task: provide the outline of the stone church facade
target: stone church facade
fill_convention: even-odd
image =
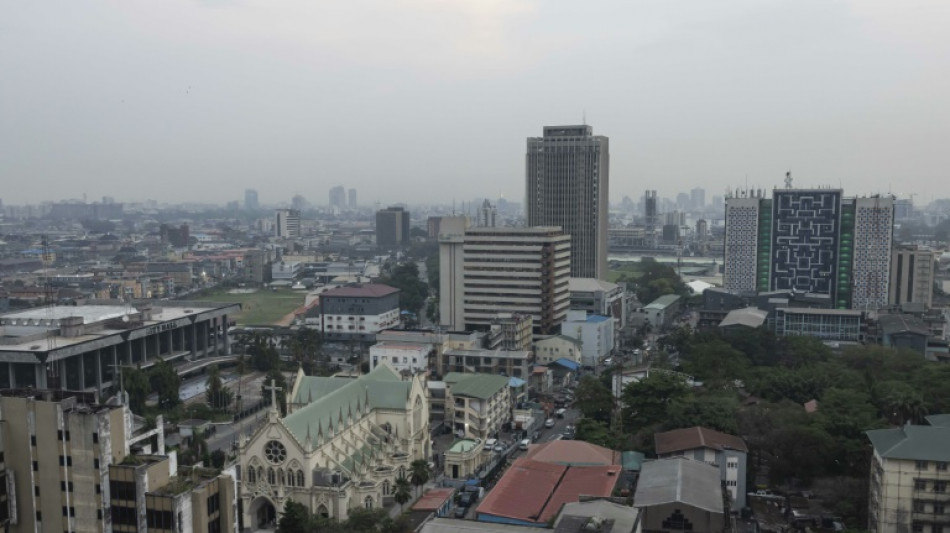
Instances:
[[[344,520],[352,508],[379,508],[393,497],[396,478],[410,476],[410,464],[416,459],[427,459],[431,454],[429,432],[429,407],[424,374],[405,378],[384,362],[368,374],[356,378],[306,376],[298,371],[287,398],[287,416],[281,418],[275,408],[270,411],[267,422],[239,448],[240,484],[244,526],[252,530],[272,526],[287,501],[292,500],[302,504],[315,514]]]

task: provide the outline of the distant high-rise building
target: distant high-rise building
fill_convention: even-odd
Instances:
[[[349,209],[353,209],[357,208],[358,204],[357,199],[357,190],[354,188],[350,188],[348,191],[348,199]]]
[[[332,208],[337,208],[341,209],[346,207],[346,192],[343,186],[335,186],[330,189],[329,194],[329,206]]]
[[[607,271],[607,242],[609,167],[609,139],[605,136],[593,136],[592,127],[585,125],[568,126],[547,126],[543,128],[543,137],[527,138],[526,175],[526,217],[528,226],[560,226],[571,238],[571,276],[606,279]]]
[[[888,302],[891,252],[893,239],[894,205],[892,197],[875,196],[843,201],[842,239],[840,245],[842,260],[846,260],[847,244],[846,240],[849,222],[853,221],[853,258],[851,262],[851,309],[876,310],[885,307]],[[848,298],[842,287],[840,298]],[[849,216],[852,209],[853,217]]]
[[[690,209],[691,205],[691,196],[686,193],[678,193],[676,200],[676,209],[682,211],[686,211]]]
[[[376,234],[377,246],[382,247],[390,247],[403,245],[408,243],[410,239],[410,212],[399,206],[395,206],[377,211],[376,216]]]
[[[295,209],[278,209],[276,212],[275,235],[281,238],[294,238],[300,236],[300,212]]]
[[[479,211],[479,221],[478,225],[482,227],[496,227],[496,208],[492,205],[488,199],[485,199]]]
[[[659,210],[658,212],[657,193],[655,190],[646,190],[644,197],[644,208],[645,222],[647,237],[647,243],[652,248],[656,248],[657,244],[657,229],[659,222],[658,218]]]
[[[928,308],[932,306],[935,256],[934,251],[916,246],[902,246],[892,252],[891,261],[889,290],[890,294],[889,304],[901,306],[910,303],[922,304]]]
[[[305,210],[309,205],[306,199],[301,194],[297,194],[293,196],[291,203],[291,207],[296,210],[301,211]]]
[[[500,228],[470,228],[461,232],[465,225],[463,218],[451,228],[443,218],[443,230],[440,235],[440,322],[447,329],[489,329],[500,312],[531,316],[535,331],[544,334],[556,332],[570,305],[570,290],[569,286],[571,246],[570,238],[556,227]]]
[[[244,204],[245,209],[250,210],[257,210],[259,207],[258,192],[254,189],[245,189]]]
[[[878,309],[886,304],[893,220],[893,204],[890,198],[843,198],[841,189],[775,189],[772,199],[765,199],[763,190],[746,191],[726,199],[725,227],[724,288],[736,292],[792,290],[826,296],[830,307],[842,309]]]
[[[707,220],[703,219],[699,219],[696,223],[696,226],[695,230],[696,234],[696,238],[699,242],[704,241],[708,238],[709,233]]]
[[[702,188],[695,188],[690,191],[691,203],[691,208],[696,211],[702,211],[705,207],[705,190]]]

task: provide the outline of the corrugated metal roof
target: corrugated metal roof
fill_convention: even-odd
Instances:
[[[741,438],[710,429],[696,426],[696,427],[680,429],[654,434],[656,453],[660,455],[699,448],[730,449],[747,452],[748,448]]]
[[[681,503],[711,512],[723,514],[724,504],[719,469],[706,463],[679,457],[646,462],[643,465],[634,497],[634,507],[642,508],[673,503]]]
[[[504,376],[478,373],[467,373],[449,372],[443,379],[448,385],[453,396],[464,396],[482,399],[489,399],[507,386],[509,386],[509,378]]]
[[[674,294],[669,294],[657,298],[652,302],[644,307],[647,309],[664,309],[670,305],[676,302],[680,297]]]
[[[899,428],[874,430],[866,432],[878,454],[882,457],[890,459],[935,461],[950,462],[950,427],[906,425]]]

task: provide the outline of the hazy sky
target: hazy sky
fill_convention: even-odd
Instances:
[[[950,2],[943,0],[631,0],[609,1],[545,0],[236,0],[84,1],[0,0],[0,199],[9,204],[109,195],[121,200],[208,201],[221,203],[242,198],[245,187],[258,188],[263,203],[287,201],[297,192],[318,204],[326,204],[328,189],[338,183],[359,189],[360,202],[447,202],[485,195],[523,201],[525,137],[540,135],[543,125],[580,123],[584,115],[596,133],[611,137],[611,201],[655,188],[664,196],[701,185],[708,197],[742,184],[770,188],[791,168],[797,186],[842,185],[849,194],[888,192],[917,195],[917,203],[950,195]]]

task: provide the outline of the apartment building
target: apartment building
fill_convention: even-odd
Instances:
[[[729,493],[732,501],[732,510],[737,511],[746,506],[746,474],[748,449],[744,441],[739,437],[702,427],[693,427],[658,433],[654,436],[656,453],[659,458],[684,457],[710,464],[718,468],[721,482]]]
[[[326,340],[336,341],[345,340],[353,340],[372,341],[377,332],[397,326],[400,322],[398,289],[382,284],[355,284],[326,291],[320,295],[321,317],[321,330]]]
[[[450,372],[460,372],[493,374],[523,379],[527,379],[532,361],[532,352],[528,351],[491,350],[481,349],[450,349],[445,351],[443,359],[445,364],[442,370],[444,375]]]
[[[921,304],[928,308],[932,306],[935,264],[935,254],[933,250],[920,247],[916,246],[903,246],[892,252],[891,263],[889,304],[900,306],[910,303]]]
[[[867,431],[873,448],[871,461],[868,530],[875,533],[896,533],[900,532],[935,533],[950,531],[950,442],[950,415],[933,415],[926,418],[930,425],[906,425],[902,427]]]
[[[0,478],[0,486],[6,489],[0,498],[0,525],[10,532],[90,532],[117,531],[236,532],[236,502],[234,477],[209,470],[195,470],[187,476],[179,476],[176,455],[165,451],[162,417],[158,418],[155,429],[136,428],[131,412],[117,400],[99,404],[94,393],[29,389],[5,389],[0,392]],[[216,494],[214,509],[210,511],[205,504]]]
[[[503,425],[511,419],[513,403],[509,385],[509,379],[503,376],[485,374],[449,372],[444,379],[446,386],[446,422],[451,423],[454,431],[461,438],[486,440],[499,433]]]

